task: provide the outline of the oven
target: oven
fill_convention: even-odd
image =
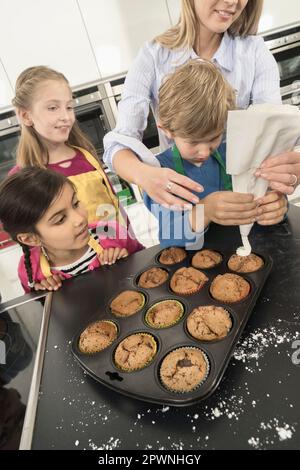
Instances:
[[[125,79],[125,75],[119,77],[113,78],[109,81],[105,82],[103,85],[107,99],[106,101],[112,112],[114,119],[112,123],[112,128],[114,128],[116,124],[118,112],[118,104],[121,99],[122,92]],[[147,122],[147,126],[143,133],[143,137],[142,141],[146,147],[154,153],[159,153],[159,138],[155,118],[150,107],[150,109]]]
[[[11,168],[15,165],[16,159],[16,151],[19,139],[20,133],[20,127],[15,114],[12,110],[1,115],[0,122],[0,182],[4,179]]]
[[[296,23],[271,31],[268,33],[264,34],[264,39],[268,47],[272,53],[278,65],[280,76],[280,84],[283,103],[287,104],[298,105],[300,108],[300,23]]]

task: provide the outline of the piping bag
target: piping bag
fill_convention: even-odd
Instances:
[[[226,170],[232,177],[233,192],[250,193],[257,199],[265,195],[268,187],[268,181],[254,175],[256,171],[267,157],[290,151],[300,142],[300,111],[297,106],[276,104],[258,104],[250,106],[247,110],[236,110],[228,112],[227,133]],[[246,256],[252,252],[248,237],[253,224],[239,226],[243,245],[237,249],[237,255]]]

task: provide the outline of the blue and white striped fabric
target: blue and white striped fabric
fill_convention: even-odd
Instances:
[[[187,50],[170,50],[153,41],[144,45],[133,63],[127,75],[121,100],[116,128],[105,136],[104,141],[105,150],[104,161],[113,170],[113,156],[119,149],[130,148],[144,161],[153,165],[159,164],[151,152],[141,143],[143,132],[146,127],[149,109],[150,105],[157,120],[158,91],[164,77],[173,72],[180,66],[190,59],[198,57],[193,49]],[[267,103],[281,103],[279,71],[276,62],[271,53],[267,48],[262,37],[256,36],[241,37],[232,38],[226,32],[219,47],[212,59],[220,69],[224,76],[237,92],[237,104],[239,108],[246,109],[250,104]],[[160,133],[160,151],[170,147],[171,143],[167,138]]]

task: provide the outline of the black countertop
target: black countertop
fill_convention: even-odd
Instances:
[[[98,383],[84,373],[71,354],[71,340],[81,326],[74,312],[78,306],[84,307],[86,298],[92,311],[99,309],[99,300],[96,287],[104,273],[100,270],[66,282],[61,290],[54,294],[32,448],[37,449],[156,449],[176,450],[223,449],[298,449],[300,440],[300,404],[299,395],[300,373],[300,209],[291,205],[288,221],[274,227],[254,227],[250,237],[254,250],[270,254],[274,261],[274,267],[265,285],[223,378],[216,392],[208,399],[190,407],[178,408],[151,404],[125,397]],[[229,248],[235,249],[240,243],[238,228],[213,226],[207,235],[208,239],[226,237]],[[112,276],[115,266],[105,272],[105,276]]]

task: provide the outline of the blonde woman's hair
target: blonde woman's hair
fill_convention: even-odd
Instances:
[[[178,23],[162,34],[157,36],[154,40],[163,46],[170,49],[181,48],[193,48],[197,42],[197,37],[199,33],[200,23],[195,10],[195,0],[181,0],[181,14]],[[237,36],[244,37],[250,35],[254,35],[257,33],[258,25],[262,10],[263,4],[263,0],[248,0],[248,2],[240,15],[234,23],[228,28],[228,33],[233,37]]]
[[[26,69],[20,74],[16,82],[15,91],[15,96],[12,101],[12,103],[16,109],[17,114],[22,110],[29,110],[34,101],[36,91],[41,84],[46,81],[64,81],[69,87],[69,82],[63,74],[45,66],[35,66]],[[33,127],[26,126],[22,123],[22,129],[17,151],[17,164],[21,167],[25,167],[34,166],[42,168],[46,168],[49,161],[49,154],[47,148],[38,134]],[[87,150],[97,158],[96,150],[86,135],[81,130],[76,120],[70,132],[67,144],[81,147]]]
[[[198,141],[212,135],[216,136],[223,133],[226,123],[228,110],[235,108],[235,92],[214,64],[210,62],[199,59],[194,59],[189,61],[184,65],[177,69],[173,74],[169,75],[160,88],[159,93],[159,122],[162,127],[172,133],[173,136],[187,139],[190,141]]]

